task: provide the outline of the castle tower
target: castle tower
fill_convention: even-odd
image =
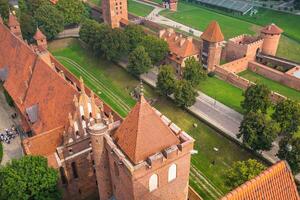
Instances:
[[[22,39],[23,39],[22,36],[20,25],[16,17],[16,16],[11,13],[9,15],[8,25],[12,33],[21,38]]]
[[[178,1],[176,0],[170,0],[169,2],[169,6],[171,11],[177,11],[177,7]]]
[[[219,25],[216,21],[212,21],[206,29],[201,36],[201,51],[200,53],[203,66],[204,67],[209,71],[213,71],[215,67],[215,65],[219,65],[220,64],[222,49],[222,42],[224,41],[224,37],[222,33],[221,29]]]
[[[37,28],[37,30],[33,38],[36,40],[37,44],[37,46],[42,48],[46,50],[47,48],[47,39],[45,35],[41,32],[39,28]]]
[[[284,31],[274,24],[270,24],[262,29],[260,35],[260,36],[263,40],[262,53],[273,56],[277,55],[276,54],[282,32]]]
[[[123,21],[128,21],[128,17],[127,0],[103,0],[102,3],[102,14],[104,22],[110,26],[112,28],[116,28],[120,27],[120,23]]]
[[[158,200],[162,199],[183,200],[187,200],[190,163],[190,153],[193,148],[193,144],[194,140],[174,124],[167,118],[163,116],[156,110],[150,106],[144,97],[141,89],[140,99],[120,126],[111,137],[106,137],[106,147],[108,151],[111,181],[114,199],[147,200]]]
[[[108,153],[105,147],[105,135],[108,135],[108,127],[102,122],[98,122],[92,126],[89,127],[88,131],[91,137],[92,146],[93,152],[93,158],[95,162],[96,176],[98,186],[98,190],[99,194],[101,200],[109,200],[112,196],[112,190],[110,173],[109,164]]]

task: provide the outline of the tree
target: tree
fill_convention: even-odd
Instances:
[[[160,67],[160,71],[157,78],[157,84],[156,82],[157,87],[157,91],[158,90],[160,94],[165,95],[170,95],[175,92],[174,91],[176,87],[176,76],[175,78],[173,67],[168,65],[165,65]]]
[[[300,138],[288,137],[286,137],[280,141],[279,144],[279,150],[277,155],[280,159],[285,160],[288,162],[290,167],[294,174],[296,174],[299,172],[300,172]]]
[[[298,102],[289,99],[279,102],[275,107],[275,111],[272,115],[272,119],[276,121],[279,125],[281,130],[281,133],[287,134],[291,134],[295,133],[299,130],[300,122],[300,106]]]
[[[255,112],[260,110],[262,113],[266,113],[268,108],[271,106],[271,102],[269,98],[271,92],[270,91],[265,85],[260,84],[256,84],[249,87],[247,89],[244,94],[245,99],[244,100],[241,104],[242,107],[245,111],[245,113],[248,113],[252,111]]]
[[[144,37],[141,43],[142,47],[143,45],[145,49],[149,55],[151,59],[153,64],[155,64],[159,62],[164,59],[167,54],[169,49],[167,44],[166,41],[151,35],[148,35]]]
[[[256,151],[265,150],[270,150],[272,146],[272,143],[276,138],[278,134],[278,125],[272,121],[267,118],[264,114],[259,111],[257,112],[250,112],[244,115],[244,118],[241,124],[240,128],[240,132],[237,136],[243,139],[243,143],[250,147],[254,150]]]
[[[138,46],[134,51],[130,53],[129,58],[129,60],[127,68],[130,73],[138,77],[140,75],[147,72],[151,67],[151,60],[148,55],[143,46]]]
[[[60,12],[54,7],[50,5],[44,5],[46,6],[41,6],[36,12],[34,18],[35,18],[39,28],[40,28],[43,33],[45,33],[45,34],[48,39],[52,39],[56,37],[57,36],[59,32],[63,31],[64,27],[64,19]]]
[[[183,73],[183,78],[186,80],[191,82],[191,83],[194,87],[198,85],[199,85],[200,81],[206,78],[206,72],[201,65],[199,61],[196,61],[194,57],[190,57],[185,61],[185,65]]]
[[[86,43],[90,46],[92,47],[95,45],[97,36],[99,34],[101,27],[101,26],[97,21],[89,19],[86,19],[82,24],[79,33],[80,39]],[[99,45],[99,49],[101,48]]]
[[[21,12],[20,21],[21,29],[23,38],[28,41],[31,42],[32,42],[33,39],[32,39],[36,31],[36,23],[33,17],[30,15],[26,13]]]
[[[240,161],[234,162],[233,166],[225,172],[225,182],[230,188],[231,189],[235,188],[241,185],[247,181],[255,177],[261,173],[262,171],[266,169],[266,167],[262,164],[256,160],[252,159],[251,159],[244,161]]]
[[[196,99],[197,92],[196,92],[191,83],[185,80],[180,80],[178,83],[174,94],[175,102],[178,106],[183,107],[189,107],[193,105],[195,103]]]
[[[82,1],[80,0],[59,0],[57,4],[56,3],[56,8],[61,12],[64,18],[64,23],[65,25],[78,24],[83,20],[84,16],[86,16],[87,15],[85,7]]]
[[[100,34],[97,42],[100,43],[101,50],[105,58],[109,60],[114,60],[114,61],[119,59],[123,56],[128,54],[129,41],[127,36],[122,30],[117,28],[115,29],[107,28],[107,26],[103,26],[101,30],[100,29]]]
[[[28,12],[29,10],[30,14],[35,14],[35,13],[40,7],[48,5],[49,6],[51,5],[49,0],[25,0],[25,1],[27,4]]]
[[[10,163],[3,167],[0,167],[0,199],[17,199],[36,200],[43,199],[52,200],[61,199],[61,195],[57,186],[58,180],[59,179],[57,171],[55,169],[48,167],[47,159],[40,156],[26,156],[18,160],[14,160]]]
[[[124,32],[127,36],[129,40],[129,50],[131,51],[135,49],[141,42],[142,41],[145,34],[142,27],[140,25],[136,25],[128,24],[130,25],[126,26]]]
[[[1,15],[3,19],[8,19],[9,13],[9,1],[7,0],[0,0],[0,15]]]

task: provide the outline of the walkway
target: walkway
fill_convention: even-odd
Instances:
[[[21,157],[22,157],[23,153],[21,144],[21,140],[19,136],[16,137],[16,138],[12,140],[10,144],[2,143],[3,147],[3,157],[0,165],[4,165],[9,162],[13,159],[17,159]],[[5,97],[3,93],[3,89],[1,87],[0,90],[0,132],[7,128],[11,127],[11,125],[15,124],[15,123],[10,116],[12,114],[15,112],[6,102]]]
[[[159,15],[159,11],[160,12],[165,9],[164,8],[142,1],[137,0],[133,0],[139,3],[154,7],[154,9],[149,15],[145,17],[145,19],[153,22],[171,27],[172,27],[179,30],[192,34],[197,37],[201,37],[199,36],[203,33],[201,31],[194,29],[180,23],[174,21],[163,16]]]

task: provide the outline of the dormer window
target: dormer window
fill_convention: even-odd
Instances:
[[[154,174],[150,177],[149,182],[149,191],[151,192],[157,189],[158,187],[158,175],[156,174]]]

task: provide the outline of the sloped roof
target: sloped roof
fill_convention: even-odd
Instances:
[[[169,49],[174,55],[175,57],[177,56],[181,58],[184,58],[199,54],[200,52],[200,50],[197,44],[194,43],[192,38],[191,37],[185,38],[178,34],[172,30],[172,31],[169,29],[165,31],[165,33],[160,37],[163,39],[168,43]],[[180,59],[181,61],[183,60],[181,59]]]
[[[49,66],[44,61],[40,59],[37,59],[35,67],[26,96],[24,103],[24,107],[26,108],[30,107],[35,104],[38,104],[39,108],[38,119],[32,126],[32,127],[36,134],[51,130],[58,127],[65,125],[68,121],[68,113],[72,112],[75,108],[74,106],[73,99],[74,95],[78,95],[78,91],[65,80],[60,76]]]
[[[33,38],[36,40],[39,40],[46,39],[46,36],[41,32],[39,28],[37,28],[37,30]]]
[[[8,74],[7,79],[4,84],[4,86],[14,100],[16,104],[21,105],[25,95],[28,85],[27,85],[30,78],[32,69],[37,56],[28,45],[27,45],[21,40],[13,34],[10,31],[4,24],[0,24],[0,69],[4,68],[8,68]]]
[[[270,200],[300,200],[299,196],[294,180],[293,176],[286,162],[285,161],[281,161],[276,164],[272,166],[253,179],[248,181],[231,192],[220,200],[259,200],[263,199]]]
[[[20,25],[16,17],[16,16],[11,13],[9,15],[8,26],[11,27],[20,26]]]
[[[201,37],[201,39],[211,42],[219,42],[224,41],[224,37],[220,27],[217,21],[212,21],[202,34]]]
[[[262,33],[271,34],[280,34],[284,31],[283,30],[273,23],[269,25],[268,25],[261,30]]]
[[[164,124],[160,118],[153,109],[147,102],[142,95],[139,101],[132,110],[115,133],[114,138],[117,144],[129,158],[134,164],[136,164],[147,159],[150,156],[164,149],[173,145],[179,144],[179,140],[173,133],[168,126]]]

